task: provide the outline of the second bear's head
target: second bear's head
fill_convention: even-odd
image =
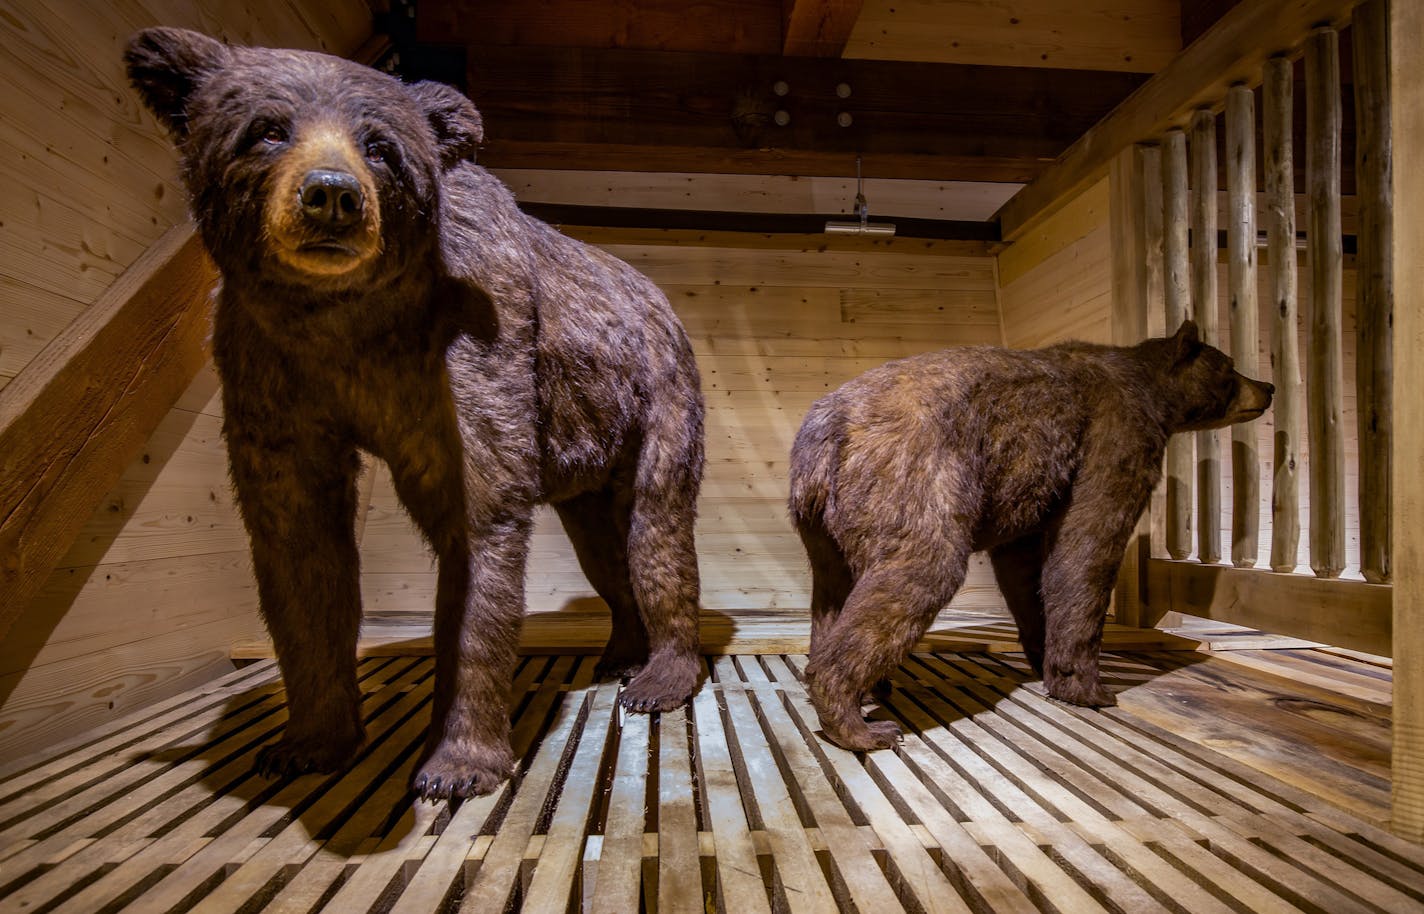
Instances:
[[[208,250],[229,281],[240,277],[330,291],[367,286],[394,276],[434,251],[440,171],[472,156],[482,139],[482,122],[474,106],[454,89],[435,83],[403,84],[393,77],[337,57],[310,52],[228,46],[194,31],[152,27],[133,36],[125,56],[130,80],[176,140],[192,208]]]

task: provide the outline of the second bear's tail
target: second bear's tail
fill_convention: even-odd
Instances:
[[[839,427],[830,408],[818,401],[809,411],[795,438],[791,452],[789,510],[797,529],[823,526],[823,516],[833,490],[839,457],[840,440]]]

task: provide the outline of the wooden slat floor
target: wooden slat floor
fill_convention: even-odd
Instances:
[[[277,734],[286,713],[274,665],[267,660],[8,769],[0,783],[0,910],[35,912],[500,912],[867,912],[1424,912],[1424,852],[1311,789],[1265,773],[1292,771],[1289,744],[1321,739],[1345,708],[1364,720],[1381,713],[1375,666],[1311,650],[1257,667],[1188,652],[1110,653],[1104,667],[1122,703],[1102,712],[1062,706],[1041,696],[1013,653],[918,653],[903,666],[885,710],[907,727],[901,749],[856,756],[824,743],[801,684],[804,654],[708,657],[708,678],[687,709],[651,717],[617,712],[617,684],[592,682],[592,656],[528,656],[517,673],[514,741],[524,761],[521,776],[492,796],[451,804],[414,803],[405,785],[429,712],[433,663],[426,657],[380,657],[361,661],[369,743],[345,773],[268,782],[250,773],[253,753]],[[1369,762],[1348,756],[1341,740],[1298,758],[1296,775],[1330,762],[1330,778],[1370,785]],[[1217,750],[1275,739],[1269,758]],[[1353,693],[1325,689],[1336,669]],[[1375,754],[1377,733],[1352,723]],[[1316,677],[1296,689],[1293,671]]]
[[[703,654],[770,654],[805,653],[809,647],[809,610],[703,610],[699,628]],[[592,599],[559,611],[530,613],[524,617],[521,635],[521,652],[528,654],[598,654],[609,637],[610,616],[605,604]],[[941,613],[918,646],[922,650],[977,651],[1019,651],[1016,625],[1006,612],[997,614],[950,609]],[[432,655],[433,612],[368,612],[363,618],[358,653],[359,657]],[[1192,650],[1205,643],[1200,639],[1160,630],[1128,627],[1109,623],[1104,631],[1104,645],[1113,650]],[[276,657],[270,640],[264,637],[235,642],[230,654],[235,660],[252,660]]]

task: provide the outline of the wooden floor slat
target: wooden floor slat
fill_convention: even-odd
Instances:
[[[270,660],[72,741],[65,750],[16,762],[0,782],[0,912],[159,912],[335,914],[531,911],[670,912],[1059,912],[1424,912],[1424,850],[1382,829],[1376,735],[1387,714],[1389,667],[1369,658],[1304,649],[1236,650],[1232,660],[1156,650],[1105,654],[1104,679],[1120,694],[1118,707],[1092,711],[1048,700],[1018,654],[924,652],[907,658],[879,715],[897,720],[907,731],[898,750],[856,755],[826,743],[803,685],[804,654],[756,653],[708,657],[705,681],[689,707],[649,718],[617,709],[617,683],[594,682],[592,656],[528,656],[515,673],[512,741],[522,761],[520,775],[491,795],[453,804],[416,803],[405,786],[424,740],[433,684],[433,663],[421,656],[366,659],[359,668],[369,741],[345,772],[269,782],[251,773],[253,757],[286,720],[285,698]]]

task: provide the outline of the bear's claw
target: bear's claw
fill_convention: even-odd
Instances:
[[[649,661],[623,688],[617,701],[627,710],[645,713],[672,710],[686,703],[696,688],[698,677],[698,664],[695,657],[677,659]]]
[[[512,754],[507,748],[468,753],[464,756],[441,747],[420,768],[412,779],[411,788],[418,798],[432,802],[444,799],[460,798],[490,794],[515,773],[516,765]]]
[[[280,741],[261,747],[256,754],[253,767],[255,772],[264,778],[273,779],[298,776],[314,772],[327,773],[338,770],[348,763],[361,744],[361,740],[309,739],[295,739],[283,737]]]

